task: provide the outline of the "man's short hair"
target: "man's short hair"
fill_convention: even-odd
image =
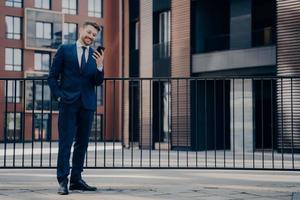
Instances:
[[[82,27],[84,28],[89,25],[94,27],[97,31],[100,31],[100,27],[97,23],[93,22],[87,22],[89,21],[85,22],[84,23]]]

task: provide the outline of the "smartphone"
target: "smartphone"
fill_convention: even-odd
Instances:
[[[106,48],[102,46],[98,46],[97,49],[98,52],[102,55],[101,49],[103,52],[105,49]]]

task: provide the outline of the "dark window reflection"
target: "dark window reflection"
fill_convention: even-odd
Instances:
[[[97,87],[96,88],[97,101],[97,105],[103,105],[103,86],[102,85]]]
[[[97,114],[94,119],[93,122],[91,131],[90,140],[93,141],[101,141],[103,138],[103,115],[101,114]]]
[[[51,136],[50,135],[50,124],[51,126],[50,114],[43,114],[37,113],[39,114],[34,114],[34,139],[37,140],[43,140],[47,141],[49,140]]]
[[[76,41],[77,39],[77,24],[71,23],[64,23],[64,33],[63,42],[66,43],[72,43]]]
[[[275,38],[276,32],[275,34],[276,18],[276,1],[272,0],[253,0],[252,3],[252,46],[261,46],[274,45],[276,40]]]

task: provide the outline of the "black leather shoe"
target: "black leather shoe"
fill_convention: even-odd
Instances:
[[[68,180],[64,181],[63,181],[59,183],[58,194],[63,195],[68,195],[69,194],[68,187]]]
[[[89,186],[86,182],[81,179],[75,182],[70,182],[70,188],[68,189],[72,190],[76,190],[89,191],[95,191],[98,189],[95,187]]]

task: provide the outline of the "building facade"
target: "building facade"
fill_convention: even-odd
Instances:
[[[124,14],[126,27],[124,33],[124,66],[127,77],[161,77],[160,81],[145,84],[131,83],[127,96],[129,100],[125,107],[125,121],[128,125],[128,141],[140,141],[140,148],[161,148],[205,150],[226,149],[245,150],[249,152],[256,150],[273,148],[291,150],[291,148],[299,149],[299,121],[296,109],[291,113],[292,107],[298,105],[298,82],[258,80],[254,78],[244,79],[239,78],[223,80],[187,81],[178,82],[166,78],[185,77],[202,77],[249,76],[254,77],[297,76],[300,56],[298,52],[300,44],[299,33],[299,17],[300,5],[297,0],[222,0],[152,0],[148,1],[140,0],[124,0]],[[291,97],[291,90],[295,95]]]
[[[59,45],[66,43],[74,43],[78,38],[78,28],[86,21],[90,21],[95,22],[103,28],[97,36],[96,41],[93,47],[101,45],[106,47],[106,57],[104,62],[105,68],[105,77],[119,77],[120,70],[119,51],[119,39],[120,35],[119,26],[119,2],[114,0],[5,0],[0,2],[0,20],[3,25],[0,28],[0,57],[5,59],[0,60],[0,77],[23,78],[28,78],[30,79],[47,77],[52,60]],[[58,113],[58,104],[51,97],[49,88],[46,81],[34,81],[11,80],[7,81],[1,81],[0,86],[1,111],[0,116],[0,140],[3,140],[5,135],[6,141],[29,141],[34,140],[38,141],[43,140],[47,141],[58,139],[57,123]],[[97,88],[97,104],[98,106],[93,125],[91,139],[98,140],[105,138],[112,141],[112,133],[108,131],[104,131],[104,128],[111,129],[112,124],[108,121],[115,121],[116,130],[115,136],[118,138],[118,117],[111,114],[110,113],[114,106],[109,96],[104,100],[104,89],[109,90],[103,86]],[[109,111],[104,114],[104,110]]]

